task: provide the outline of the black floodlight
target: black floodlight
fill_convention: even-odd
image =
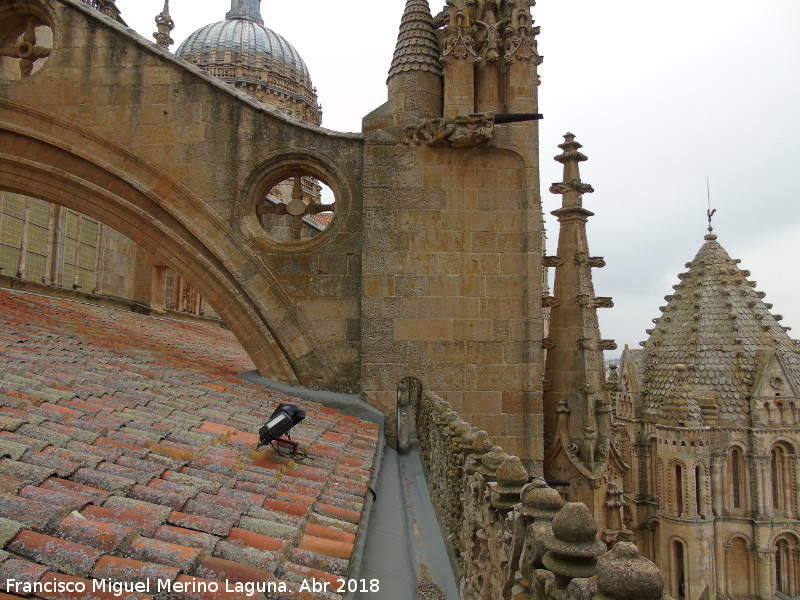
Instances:
[[[306,415],[306,411],[295,405],[281,403],[274,411],[272,415],[269,419],[259,430],[260,441],[259,446],[263,446],[271,444],[285,434],[288,434],[291,428],[303,421]]]

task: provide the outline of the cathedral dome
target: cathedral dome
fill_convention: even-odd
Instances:
[[[178,48],[176,54],[182,58],[197,65],[210,74],[246,92],[257,99],[289,116],[317,125],[321,123],[321,112],[307,66],[293,45],[280,35],[265,26],[260,13],[260,0],[232,0],[231,10],[227,14],[225,20],[209,24],[192,33]]]

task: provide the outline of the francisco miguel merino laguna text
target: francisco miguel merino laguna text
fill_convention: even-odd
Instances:
[[[221,582],[211,581],[174,581],[163,579],[132,582],[123,582],[108,580],[91,580],[90,584],[84,580],[49,580],[34,582],[5,579],[5,590],[10,593],[43,594],[83,593],[87,591],[112,593],[116,598],[131,593],[171,592],[184,593],[215,593],[220,591],[245,593],[249,598],[257,593],[285,593],[291,591],[285,582],[241,582],[225,581]],[[308,585],[306,581],[302,583],[301,588]]]

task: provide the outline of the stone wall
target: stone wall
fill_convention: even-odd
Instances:
[[[499,445],[494,447],[488,435],[460,419],[449,404],[426,390],[416,408],[421,452],[432,500],[460,583],[461,599],[568,600],[664,600],[662,574],[653,563],[641,556],[633,543],[619,542],[609,551],[599,539],[596,522],[584,503],[567,503],[541,478],[530,478],[519,457],[507,455]]]

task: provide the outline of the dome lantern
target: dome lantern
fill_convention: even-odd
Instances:
[[[260,13],[260,0],[231,0],[231,9],[226,15],[226,20],[247,20],[255,22],[261,25],[265,25]]]

